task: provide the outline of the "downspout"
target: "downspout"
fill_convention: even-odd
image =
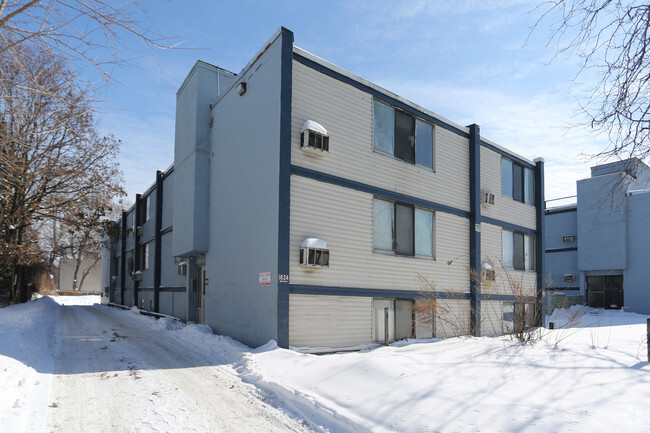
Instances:
[[[470,264],[470,330],[473,336],[480,336],[480,319],[481,297],[480,291],[481,253],[481,231],[480,184],[480,127],[476,124],[469,125],[469,147],[470,177],[470,215],[469,219],[470,249],[469,254]]]
[[[162,235],[162,222],[163,188],[163,178],[162,173],[159,169],[156,173],[156,197],[155,224],[155,235],[154,280],[154,303],[153,308],[154,312],[159,312],[159,291],[161,283],[161,253],[162,247],[161,243]]]
[[[141,220],[141,210],[140,212],[141,204],[141,194],[136,194],[135,204],[134,219],[135,223],[134,244],[134,265],[133,288],[133,305],[139,308],[138,305],[138,290],[140,286],[140,281],[136,280],[135,275],[135,271],[141,271],[140,248],[140,236],[138,232],[138,228],[140,224]]]
[[[120,274],[120,298],[119,303],[125,306],[124,299],[125,277],[126,269],[125,270],[126,262],[126,242],[127,220],[127,215],[126,211],[122,211],[121,230],[120,236],[121,238]]]
[[[536,243],[535,247],[536,259],[535,263],[537,275],[536,306],[536,311],[539,311],[535,325],[540,326],[544,323],[545,311],[543,308],[544,282],[544,276],[546,272],[545,259],[545,237],[544,228],[545,208],[544,185],[544,159],[540,157],[534,160],[536,164],[535,171],[535,196],[536,218]]]

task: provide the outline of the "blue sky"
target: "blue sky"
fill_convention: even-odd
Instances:
[[[167,168],[173,160],[175,93],[192,66],[199,59],[237,73],[249,61],[281,25],[294,32],[296,45],[308,51],[462,125],[479,124],[483,136],[531,159],[541,156],[546,160],[546,199],[575,195],[575,181],[589,176],[589,167],[599,161],[587,157],[607,147],[607,140],[591,131],[572,126],[580,121],[576,96],[591,84],[585,76],[580,84],[573,83],[578,61],[566,56],[550,61],[555,53],[554,46],[547,47],[548,27],[542,27],[529,34],[540,12],[534,10],[537,2],[516,0],[406,1],[363,0],[316,2],[293,0],[266,1],[142,0],[141,4],[159,31],[182,45],[183,49],[158,51],[153,58],[141,43],[129,42],[127,56],[132,58],[131,67],[118,67],[113,74],[115,83],[98,95],[104,107],[100,127],[123,141],[120,160],[130,201],[155,181],[155,170]]]

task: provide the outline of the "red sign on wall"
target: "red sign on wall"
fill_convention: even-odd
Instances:
[[[271,284],[271,272],[263,272],[259,273],[259,286],[270,286]]]

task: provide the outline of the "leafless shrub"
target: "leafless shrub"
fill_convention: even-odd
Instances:
[[[509,335],[521,343],[533,343],[541,338],[541,329],[535,325],[541,323],[542,307],[535,299],[536,288],[527,281],[525,273],[507,269],[499,262],[496,266],[490,261],[490,271],[478,273],[472,270],[468,271],[470,278],[481,285],[481,302],[480,319],[472,329],[471,312],[467,292],[453,289],[439,290],[435,282],[419,275],[420,285],[419,295],[413,307],[417,323],[432,326],[435,335],[447,337],[470,335]]]

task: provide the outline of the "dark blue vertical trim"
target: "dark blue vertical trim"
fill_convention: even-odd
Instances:
[[[135,224],[134,225],[135,229],[134,238],[134,272],[141,270],[140,249],[140,237],[138,233],[138,228],[140,224],[141,220],[141,208],[142,198],[141,194],[136,194],[135,202],[134,219]],[[139,292],[140,282],[134,278],[133,285],[133,305],[137,307],[138,305],[138,296]]]
[[[125,306],[124,297],[125,288],[126,262],[126,249],[127,227],[127,212],[122,210],[121,229],[120,237],[121,241],[120,271],[120,296],[119,303]]]
[[[159,312],[159,292],[161,280],[162,247],[161,243],[162,235],[162,224],[163,178],[162,172],[159,169],[156,173],[156,191],[155,195],[156,201],[155,220],[155,224],[154,228],[155,232],[154,239],[155,244],[154,269],[154,294],[153,298],[154,304],[153,308],[154,312]]]
[[[536,259],[537,283],[536,301],[538,314],[538,326],[542,325],[544,317],[543,302],[544,277],[546,273],[545,258],[545,237],[544,228],[545,208],[544,185],[544,160],[540,158],[536,160],[535,177],[535,195],[536,217]]]
[[[279,199],[278,240],[278,274],[289,275],[289,263],[290,247],[289,243],[290,227],[290,187],[291,165],[291,116],[292,94],[292,67],[294,34],[283,26],[281,30],[281,66],[280,109]],[[277,282],[278,291],[277,296],[277,343],[280,347],[289,348],[289,282],[280,282],[278,277]]]
[[[480,302],[481,298],[480,293],[480,279],[474,277],[480,275],[481,269],[481,242],[480,223],[481,219],[480,188],[480,149],[481,145],[480,134],[480,126],[473,124],[469,126],[470,133],[469,142],[470,184],[470,215],[469,219],[470,227],[470,257],[470,306],[471,310],[470,323],[470,330],[473,336],[480,336]]]

